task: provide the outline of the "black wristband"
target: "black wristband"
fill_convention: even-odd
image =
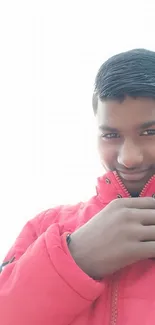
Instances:
[[[68,247],[71,241],[71,234],[67,234],[66,239]]]

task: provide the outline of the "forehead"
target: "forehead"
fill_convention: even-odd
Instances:
[[[98,101],[97,118],[97,122],[98,126],[103,124],[108,126],[111,127],[119,129],[133,129],[137,127],[137,126],[149,121],[154,120],[155,120],[155,101],[154,99],[144,98],[140,98],[134,99],[130,98],[126,98],[125,100],[121,102],[113,100],[103,101],[105,102]]]

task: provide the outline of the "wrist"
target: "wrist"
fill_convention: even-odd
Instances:
[[[94,263],[92,254],[91,253],[89,250],[89,244],[86,245],[85,240],[83,244],[82,242],[82,238],[78,236],[78,230],[77,232],[70,234],[69,233],[66,237],[67,244],[71,255],[75,262],[82,271],[86,274],[92,278],[96,280],[100,280],[102,278],[95,272],[96,268],[95,263]],[[95,270],[94,268],[95,266]]]

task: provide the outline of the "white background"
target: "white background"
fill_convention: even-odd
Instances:
[[[1,1],[0,8],[0,259],[2,260],[26,221],[41,211],[61,203],[72,203],[89,198],[94,192],[95,179],[101,172],[96,149],[95,124],[91,104],[91,99],[95,75],[100,65],[110,56],[118,52],[136,47],[143,47],[155,50],[154,40],[155,20],[155,8],[154,1],[92,1],[88,0],[22,1]]]

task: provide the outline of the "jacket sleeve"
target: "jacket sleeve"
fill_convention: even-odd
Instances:
[[[59,223],[53,223],[38,237],[32,225],[30,221],[24,228],[7,256],[12,263],[7,264],[0,274],[0,325],[33,325],[35,324],[40,325],[44,324],[49,325],[68,325],[83,311],[91,305],[93,301],[99,297],[102,292],[104,287],[103,283],[95,281],[89,277],[76,265],[69,252],[66,242],[66,233],[61,234]]]

